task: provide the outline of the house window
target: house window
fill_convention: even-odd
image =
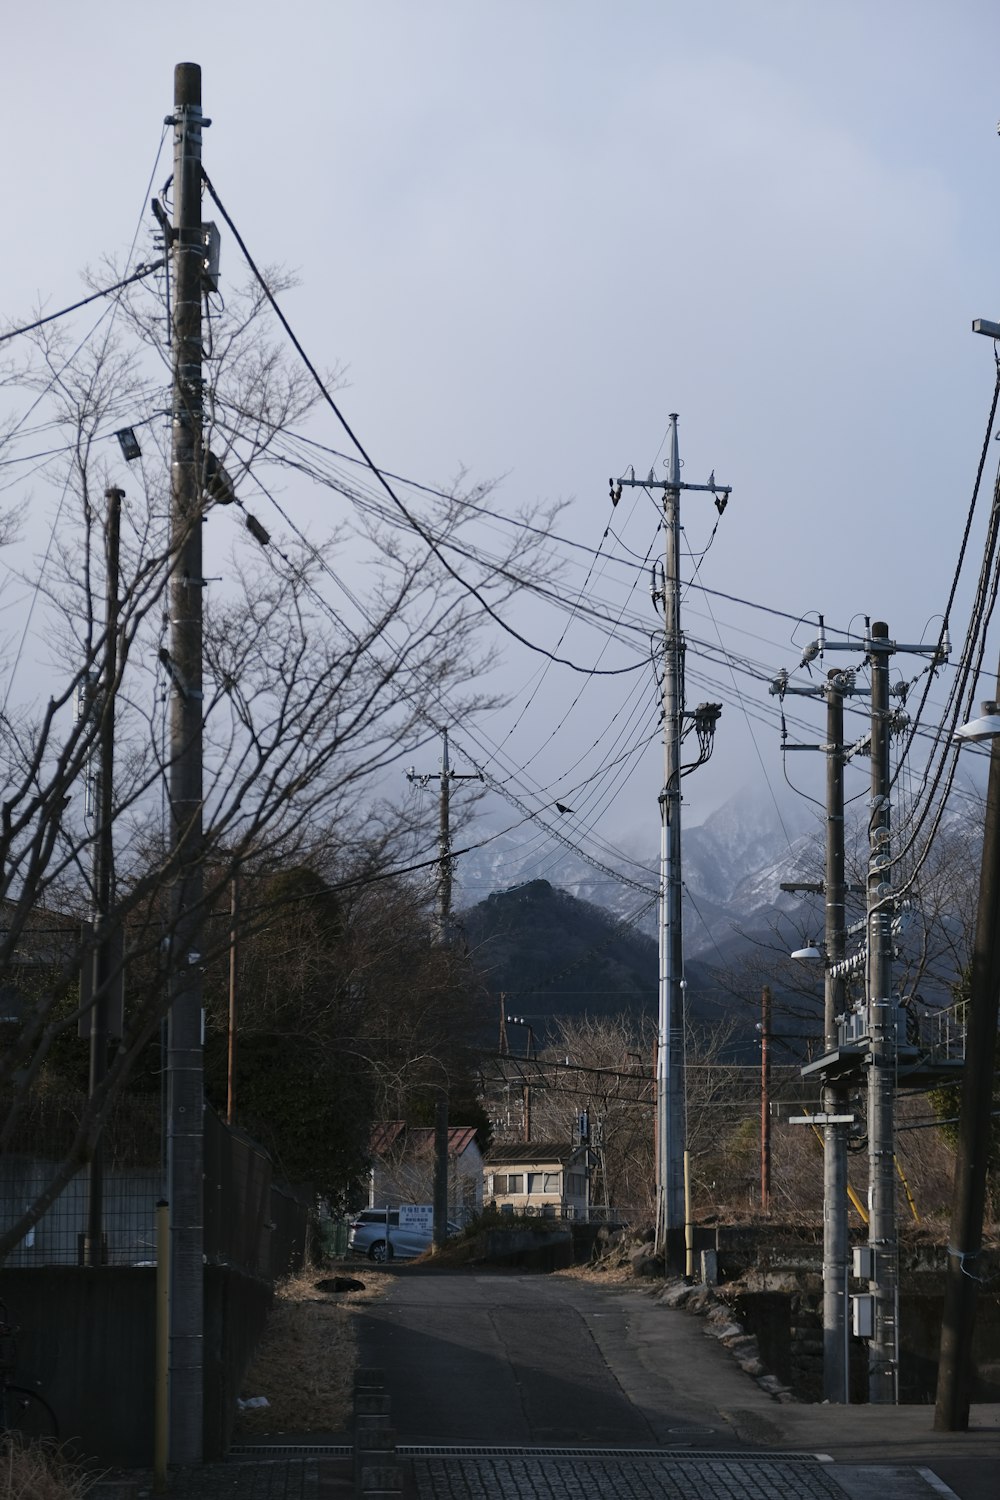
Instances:
[[[493,1180],[493,1192],[497,1195],[523,1194],[524,1188],[524,1174],[516,1174],[495,1174]]]
[[[528,1194],[555,1193],[560,1193],[560,1172],[535,1172],[528,1174]]]

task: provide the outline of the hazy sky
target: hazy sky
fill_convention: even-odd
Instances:
[[[302,281],[285,306],[317,363],[347,367],[343,406],[379,463],[425,481],[502,476],[497,509],[563,497],[562,533],[596,549],[608,524],[607,477],[654,463],[671,410],[680,412],[685,478],[731,483],[734,496],[697,578],[707,587],[844,628],[870,613],[905,641],[933,637],[952,575],[993,389],[993,348],[969,332],[973,316],[1000,319],[1000,93],[989,67],[1000,47],[1000,11],[989,0],[931,4],[916,0],[704,0],[694,3],[569,0],[349,0],[175,4],[157,9],[104,0],[82,7],[64,2],[15,9],[5,23],[3,316],[10,320],[78,296],[80,268],[130,246],[181,60],[203,65],[206,167],[258,260],[295,266]],[[508,643],[500,679],[516,701],[461,741],[479,754],[542,806],[597,769],[610,741],[569,780],[557,780],[617,713],[626,722],[631,678],[589,682],[553,667],[521,718],[536,659]],[[696,822],[740,784],[783,783],[776,730],[743,713],[739,693],[773,711],[766,689],[691,651],[688,700],[725,699],[715,759],[685,783],[687,820]],[[774,668],[794,667],[813,628],[692,592],[684,603],[689,634]],[[592,818],[605,839],[656,848],[661,757],[654,745],[613,795],[606,782],[571,827],[584,840]],[[616,512],[615,529],[641,557],[654,538],[656,517],[643,499]],[[687,549],[704,548],[716,517],[707,496],[683,500]],[[537,642],[555,648],[566,617],[526,604],[520,623]],[[336,519],[331,502],[303,493],[301,519],[316,537]],[[561,649],[584,665],[596,662],[596,639],[574,624]],[[815,788],[822,770],[798,755],[792,772]],[[598,565],[588,585],[611,600],[617,587]],[[236,247],[224,241],[224,271],[239,279]],[[331,421],[318,435],[344,446]],[[644,581],[633,606],[649,609]]]

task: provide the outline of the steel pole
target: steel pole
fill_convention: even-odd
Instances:
[[[202,272],[204,256],[201,225],[202,147],[201,70],[197,64],[181,63],[175,68],[172,268],[174,280],[171,491],[170,668],[171,675],[169,796],[171,854],[175,871],[171,891],[168,1056],[168,1173],[171,1228],[170,1460],[174,1464],[200,1464],[203,1452],[203,1094],[201,931],[202,917],[202,463]]]
[[[885,622],[874,622],[871,627],[869,658],[871,677],[871,799],[869,864],[867,885],[868,981],[868,1027],[871,1051],[868,1078],[869,1186],[870,1208],[869,1243],[874,1252],[874,1278],[870,1286],[875,1298],[875,1328],[869,1347],[869,1401],[889,1405],[898,1399],[897,1301],[898,1263],[894,1158],[894,1099],[897,1056],[896,1009],[892,994],[892,923],[889,844],[890,834],[890,758],[889,659],[892,649]]]
[[[845,882],[844,765],[843,753],[844,711],[843,677],[835,670],[829,674],[825,690],[827,710],[826,741],[826,811],[825,930],[824,1046],[828,1054],[835,1050],[838,1040],[837,1017],[845,1011],[845,979],[834,971],[844,958],[846,941]],[[823,1325],[823,1377],[824,1399],[834,1404],[849,1401],[849,1374],[846,1356],[848,1231],[847,1162],[847,1125],[824,1124]],[[827,1082],[823,1091],[823,1109],[827,1116],[847,1113],[848,1092],[843,1088]]]

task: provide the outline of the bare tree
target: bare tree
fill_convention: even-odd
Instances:
[[[384,795],[384,777],[453,714],[471,714],[489,701],[478,686],[489,654],[475,647],[484,598],[496,612],[523,587],[550,573],[540,534],[521,530],[503,555],[487,556],[467,537],[471,515],[460,492],[443,490],[426,508],[416,530],[390,509],[339,503],[340,522],[316,544],[292,513],[315,495],[315,467],[297,461],[291,427],[306,420],[317,389],[275,344],[260,293],[233,294],[208,318],[206,459],[203,522],[213,578],[205,579],[204,949],[200,961],[210,969],[229,945],[225,923],[213,922],[235,869],[252,870],[259,880],[290,862],[317,864],[333,889],[362,893],[392,861],[395,838],[413,814],[395,810]],[[113,714],[118,748],[112,820],[116,868],[111,924],[126,937],[106,986],[142,971],[142,990],[129,984],[124,1032],[60,1162],[42,1192],[0,1231],[0,1255],[17,1243],[90,1156],[109,1111],[165,1013],[172,932],[164,894],[178,873],[164,833],[164,783],[170,756],[163,718],[172,665],[165,645],[167,584],[179,539],[170,537],[160,361],[165,363],[163,302],[133,288],[121,301],[118,322],[78,347],[62,332],[38,332],[26,358],[2,372],[9,401],[27,391],[50,450],[34,478],[52,518],[51,536],[18,575],[29,593],[31,669],[15,658],[0,711],[0,910],[0,982],[19,992],[20,1013],[0,1057],[0,1151],[5,1147],[56,1046],[64,1045],[97,993],[81,1002],[77,980],[101,933],[78,933],[91,905],[91,849],[100,832],[84,794],[102,727]],[[114,485],[126,490],[116,639],[106,639],[103,610],[105,494]],[[381,1065],[387,1081],[425,1055],[428,1069],[443,1067],[444,1044],[416,1028]],[[113,434],[126,422],[142,435],[142,459],[125,469]],[[45,981],[26,991],[20,980],[29,951]],[[13,461],[22,427],[9,421],[0,438]],[[381,912],[383,938],[394,934],[391,912]],[[359,923],[371,895],[354,895]],[[449,548],[466,573],[442,565]],[[266,526],[253,510],[274,503]],[[265,902],[249,924],[268,924]]]

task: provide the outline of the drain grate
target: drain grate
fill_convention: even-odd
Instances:
[[[702,1449],[680,1445],[664,1447],[535,1446],[398,1444],[396,1451],[400,1458],[480,1458],[493,1457],[505,1459],[541,1458],[566,1458],[682,1460],[738,1460],[743,1463],[787,1461],[801,1463],[829,1462],[827,1455],[794,1451]],[[351,1458],[354,1450],[351,1444],[326,1442],[306,1443],[259,1442],[232,1445],[227,1456],[232,1459],[316,1457]]]
[[[756,1450],[751,1452],[721,1449],[702,1450],[686,1447],[608,1447],[586,1446],[562,1447],[553,1446],[521,1447],[488,1445],[414,1445],[398,1444],[396,1452],[400,1457],[415,1458],[443,1457],[466,1458],[495,1457],[505,1459],[563,1458],[649,1459],[659,1461],[674,1459],[680,1461],[701,1460],[738,1461],[742,1463],[767,1462],[816,1463],[826,1461],[824,1456],[809,1452]]]
[[[351,1458],[354,1453],[352,1444],[318,1443],[262,1443],[233,1444],[230,1448],[226,1458],[233,1459],[260,1458],[279,1458],[286,1460],[301,1457]]]

